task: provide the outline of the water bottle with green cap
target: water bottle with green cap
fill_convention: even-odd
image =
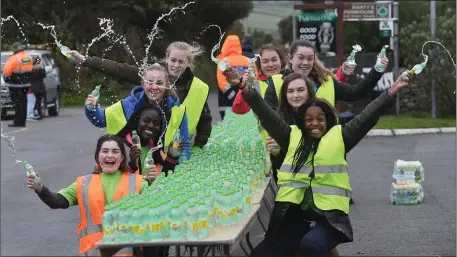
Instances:
[[[170,224],[170,239],[175,240],[179,240],[184,238],[185,236],[182,229],[181,224],[183,216],[183,210],[180,205],[179,203],[174,203],[172,206]]]
[[[190,203],[189,202],[187,211],[188,217],[188,228],[187,239],[191,240],[195,240],[198,239],[199,232],[198,215],[198,211],[196,206],[195,203]]]
[[[381,59],[385,57],[386,57],[386,49],[390,46],[386,45],[385,44],[378,55],[377,61],[374,68],[375,68],[375,70],[379,72],[383,72],[384,70],[384,68],[381,62]]]
[[[352,46],[353,49],[350,54],[346,60],[346,64],[351,65],[356,65],[355,58],[356,53],[362,50],[361,46],[356,44],[357,45]],[[349,75],[351,74],[346,70],[345,71],[344,65],[342,69],[342,70],[344,74]]]
[[[87,109],[90,111],[95,111],[96,109],[96,105],[98,104],[99,96],[100,98],[100,93],[101,85],[97,85],[93,91],[92,91],[90,95],[92,95],[94,98],[93,102],[87,105]]]
[[[410,75],[416,75],[422,72],[424,68],[425,68],[428,61],[428,56],[424,54],[421,53],[421,54],[424,58],[424,62],[417,64],[409,71]]]

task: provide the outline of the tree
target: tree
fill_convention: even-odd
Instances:
[[[450,114],[455,115],[456,98],[455,93],[455,67],[445,50],[440,46],[433,44],[433,49],[437,49],[429,59],[426,69],[419,75],[417,79],[421,89],[421,99],[417,99],[420,109],[428,112],[431,108],[431,101],[430,92],[432,79],[435,79],[437,102],[437,109],[441,115]],[[427,14],[420,19],[409,24],[403,26],[400,31],[400,49],[404,64],[410,69],[416,64],[422,62],[423,58],[420,55],[424,43],[430,39],[430,16]],[[437,9],[436,34],[436,41],[441,42],[449,51],[453,59],[457,53],[455,51],[456,47],[455,39],[456,17],[455,9],[450,8],[443,10]],[[429,44],[424,47],[424,54],[430,55],[430,49],[432,44]]]
[[[147,36],[151,31],[156,21],[163,13],[168,13],[173,7],[182,6],[190,1],[184,0],[121,0],[99,1],[88,0],[70,1],[62,1],[44,0],[40,1],[22,0],[4,0],[2,4],[2,18],[12,14],[21,24],[27,24],[23,29],[31,45],[45,42],[54,43],[54,39],[50,36],[49,31],[45,31],[35,24],[39,22],[50,25],[55,25],[58,39],[64,44],[83,53],[86,52],[87,45],[90,41],[101,33],[98,17],[109,18],[114,21],[113,32],[113,37],[103,39],[91,46],[89,55],[102,56],[107,49],[111,49],[105,56],[116,61],[133,63],[133,59],[122,44],[113,44],[114,40],[124,36],[136,59],[141,61],[145,54],[145,45],[149,43]],[[204,58],[209,58],[208,53],[220,38],[219,30],[212,28],[202,32],[210,24],[218,25],[223,32],[228,30],[234,21],[241,19],[247,16],[252,9],[252,1],[225,1],[197,0],[183,11],[176,11],[168,18],[164,19],[158,23],[159,31],[148,53],[151,57],[162,58],[166,47],[171,41],[178,41],[195,42],[201,45],[207,50]],[[73,68],[65,61],[61,55],[57,54],[58,61],[64,66],[68,65],[70,69],[61,71],[62,81],[67,85],[74,84],[74,80],[71,76],[75,73]],[[4,44],[23,39],[12,24],[11,28],[2,34]],[[88,74],[89,79],[96,74],[92,72]],[[5,37],[9,41],[5,43]]]

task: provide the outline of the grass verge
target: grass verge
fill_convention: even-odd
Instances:
[[[449,127],[456,127],[456,118],[439,118],[433,119],[430,117],[417,117],[402,115],[399,116],[382,116],[377,124],[373,129],[398,129],[421,128],[426,128]]]

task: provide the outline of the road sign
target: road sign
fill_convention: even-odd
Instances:
[[[344,9],[344,20],[349,21],[354,20],[352,21],[363,20],[382,20],[391,19],[391,2],[386,3],[386,2],[379,3],[375,2],[371,2],[361,3],[355,2],[351,4],[351,8]]]
[[[394,23],[393,21],[379,21],[379,25],[380,37],[392,37],[392,34]]]

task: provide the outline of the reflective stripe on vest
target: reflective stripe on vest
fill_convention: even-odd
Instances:
[[[335,91],[334,87],[333,78],[329,75],[327,79],[318,89],[316,93],[316,97],[318,98],[322,98],[326,100],[334,107],[335,99]]]
[[[282,165],[278,172],[278,183],[279,189],[276,197],[276,201],[281,202],[289,202],[299,204],[303,201],[305,189],[311,186],[315,206],[321,210],[340,210],[348,214],[349,212],[349,199],[351,196],[351,188],[349,183],[349,179],[347,163],[344,158],[345,150],[342,135],[341,126],[338,125],[331,128],[321,139],[317,151],[314,156],[314,178],[308,177],[313,170],[312,166],[306,165],[300,169],[297,173],[293,173],[293,161],[294,155],[302,135],[300,129],[296,126],[291,126],[291,130],[289,146],[286,156]],[[311,162],[311,155],[309,156],[307,164]]]
[[[181,106],[176,106],[172,107],[171,111],[171,115],[169,123],[167,125],[165,136],[164,149],[165,153],[167,153],[169,145],[177,131],[180,127],[186,110],[186,107],[183,105],[179,105]]]
[[[87,253],[90,257],[98,251],[94,249],[95,244],[103,239],[102,215],[103,217],[105,203],[104,198],[104,194],[100,174],[91,174],[82,177],[78,177],[76,181],[76,190],[79,208],[80,210],[80,223],[77,228],[79,240],[80,255]],[[139,193],[141,184],[143,178],[132,173],[123,172],[114,196],[113,201],[119,200],[131,193],[135,192]]]
[[[208,85],[206,84],[198,78],[194,77],[187,96],[185,100],[181,103],[186,107],[186,113],[188,121],[189,139],[190,137],[191,146],[193,146],[194,141],[197,131],[197,126],[202,112],[205,104],[208,97],[209,89]]]
[[[115,135],[116,134],[127,124],[127,121],[124,112],[122,104],[122,101],[118,101],[118,102],[110,106],[105,109],[106,127],[107,134]]]

